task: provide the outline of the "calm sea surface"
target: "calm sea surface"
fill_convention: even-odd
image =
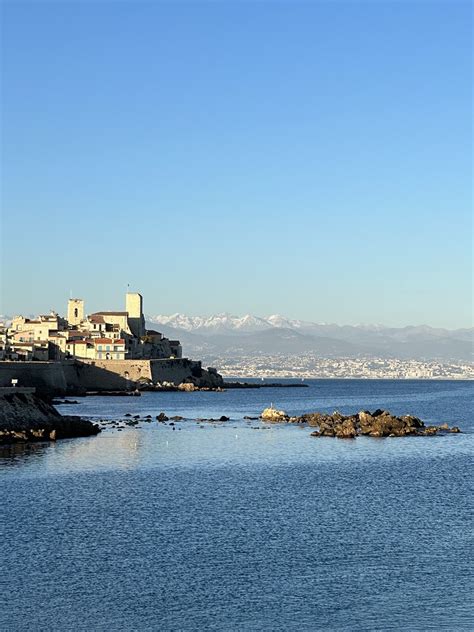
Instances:
[[[140,428],[109,429],[96,437],[0,449],[0,494],[1,590],[0,631],[285,630],[381,631],[474,630],[472,566],[472,458],[474,450],[473,382],[324,380],[312,381],[307,389],[232,390],[224,393],[145,393],[141,398],[89,397],[62,408],[62,412],[96,418],[124,419],[125,413],[156,416],[160,411],[188,418],[174,426],[140,422]],[[243,421],[244,415],[257,415],[272,402],[290,414],[337,409],[346,413],[378,408],[417,415],[426,422],[459,425],[464,433],[436,437],[340,440],[311,438],[309,428]],[[225,423],[196,423],[197,417],[232,417]]]

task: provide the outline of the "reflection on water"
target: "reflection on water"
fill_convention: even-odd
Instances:
[[[0,467],[6,466],[6,467],[14,465],[17,460],[21,462],[32,455],[43,452],[54,445],[50,442],[40,442],[36,443],[21,443],[4,445],[0,445]]]
[[[47,476],[86,471],[145,469],[176,466],[184,467],[234,465],[258,463],[276,464],[387,460],[422,458],[439,454],[441,444],[443,455],[468,453],[472,450],[473,426],[470,411],[473,384],[459,382],[333,381],[314,381],[308,389],[267,389],[218,393],[146,393],[140,398],[89,397],[81,399],[77,405],[62,406],[68,414],[80,414],[96,419],[104,418],[126,420],[125,414],[141,415],[140,428],[126,427],[120,430],[109,427],[96,437],[5,447],[0,450],[0,476],[13,471],[15,476]],[[362,437],[349,442],[309,438],[309,428],[287,425],[269,425],[256,421],[244,420],[244,416],[255,416],[271,401],[293,415],[312,410],[352,412],[362,409],[381,407],[400,414],[408,412],[419,416],[428,423],[458,423],[465,432],[461,435],[424,438],[395,438],[379,441]],[[155,417],[160,411],[187,418],[173,426],[156,422]],[[223,423],[197,423],[198,418],[218,418],[224,413],[231,420]],[[153,419],[149,424],[143,419],[151,414]]]

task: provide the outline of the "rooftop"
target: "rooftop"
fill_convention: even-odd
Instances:
[[[124,311],[100,311],[102,312],[98,312],[91,315],[90,318],[94,316],[108,315],[109,316],[128,316],[128,312]]]

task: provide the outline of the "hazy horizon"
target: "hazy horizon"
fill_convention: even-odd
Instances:
[[[472,115],[471,2],[208,3],[36,3],[2,2],[2,180],[0,312],[29,314],[54,309],[63,314],[70,293],[86,300],[86,311],[123,309],[127,284],[143,294],[146,314],[246,314],[284,314],[287,318],[343,324],[380,323],[392,327],[421,324],[452,329],[472,327]]]

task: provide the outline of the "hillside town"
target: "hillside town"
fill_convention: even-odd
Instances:
[[[85,360],[173,359],[183,357],[180,341],[167,339],[159,331],[146,329],[143,311],[143,297],[138,293],[127,292],[125,299],[125,311],[101,311],[86,315],[84,299],[70,298],[67,305],[67,314],[65,318],[53,311],[48,314],[41,314],[34,318],[19,316],[14,317],[9,325],[0,325],[0,360],[21,361],[43,361],[72,359]]]

